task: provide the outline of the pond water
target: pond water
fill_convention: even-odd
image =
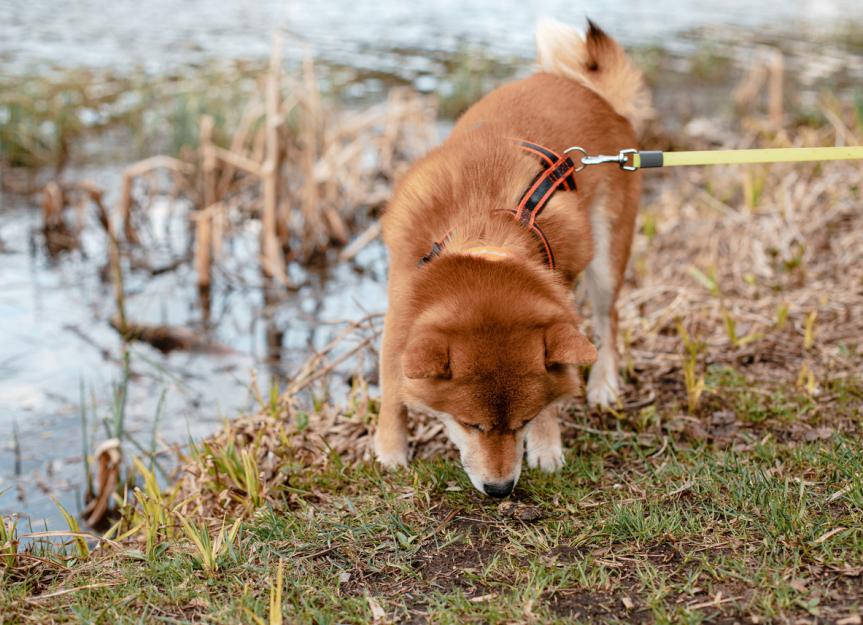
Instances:
[[[398,0],[313,2],[308,0],[224,0],[216,3],[203,0],[151,0],[147,2],[83,0],[74,3],[57,0],[6,0],[0,9],[0,59],[6,71],[29,72],[74,66],[125,69],[144,67],[156,73],[215,59],[267,58],[274,28],[283,31],[294,50],[307,47],[321,60],[384,71],[424,65],[427,51],[450,51],[462,45],[481,46],[500,56],[533,57],[533,25],[539,17],[550,16],[580,24],[587,14],[625,43],[676,44],[686,32],[708,26],[722,32],[735,27],[762,34],[792,32],[803,38],[848,27],[849,23],[863,19],[863,5],[857,0],[785,0],[701,2],[686,0],[608,0],[598,3],[546,0],[527,2],[515,0],[443,0],[408,2]]]
[[[505,62],[533,57],[533,24],[539,16],[552,15],[578,24],[587,13],[625,43],[688,51],[710,32],[722,39],[734,31],[751,40],[792,33],[799,42],[816,41],[827,33],[860,33],[863,8],[859,0],[844,0],[695,3],[684,0],[609,0],[600,6],[561,0],[530,2],[499,0],[412,2],[308,2],[261,0],[255,2],[186,0],[114,1],[5,0],[0,6],[0,73],[9,76],[47,75],[76,68],[105,69],[121,73],[141,69],[157,77],[217,61],[259,60],[268,57],[274,29],[285,34],[286,54],[295,58],[308,51],[321,62],[409,78],[432,77],[439,67],[430,60],[473,46]],[[104,240],[97,228],[85,229],[80,249],[57,260],[46,253],[41,240],[38,198],[0,197],[0,514],[19,513],[57,525],[58,515],[48,495],[56,496],[70,511],[78,508],[82,479],[82,390],[89,415],[86,436],[95,442],[106,438],[101,421],[111,415],[112,386],[121,378],[118,335],[107,325],[114,306],[109,284],[98,277],[104,264]],[[221,420],[251,407],[250,370],[258,369],[260,388],[268,388],[270,375],[280,380],[329,337],[333,326],[319,326],[315,320],[351,320],[385,308],[385,253],[379,244],[362,251],[355,264],[296,276],[307,283],[299,292],[282,297],[278,307],[266,306],[256,273],[237,269],[240,280],[221,280],[213,294],[209,339],[226,348],[220,353],[161,353],[143,344],[133,347],[126,430],[135,441],[147,448],[155,430],[162,444],[177,443],[212,432]],[[183,269],[146,278],[132,271],[127,285],[128,305],[136,321],[205,328],[193,274]],[[108,190],[108,206],[119,185],[118,167],[78,171],[67,179],[90,178]],[[155,205],[170,220],[170,202]],[[157,428],[153,425],[163,393],[164,403]]]
[[[54,257],[45,250],[39,208],[24,199],[5,197],[0,205],[0,488],[0,514],[29,513],[37,524],[42,519],[62,524],[51,496],[73,511],[79,508],[83,478],[82,450],[85,431],[90,449],[107,438],[113,418],[114,387],[122,381],[121,341],[108,322],[115,311],[111,282],[103,279],[106,262],[105,236],[93,219],[85,219],[79,248]],[[386,261],[380,243],[364,248],[352,265],[340,264],[314,271],[293,271],[290,277],[303,286],[295,293],[270,286],[267,299],[255,258],[258,234],[254,226],[231,237],[229,261],[218,264],[208,315],[200,299],[194,273],[187,266],[155,275],[125,266],[126,313],[137,323],[160,324],[189,329],[215,348],[164,354],[145,343],[133,343],[124,426],[125,447],[162,450],[211,433],[221,421],[258,405],[250,386],[254,368],[260,392],[266,397],[273,380],[280,384],[303,364],[312,349],[321,348],[341,326],[337,323],[384,310]],[[147,255],[157,267],[181,256],[187,240],[184,215],[166,196],[151,205],[153,232],[168,233],[148,243],[160,253]],[[75,173],[91,180],[106,179],[105,185],[119,181],[119,172],[102,169]],[[166,453],[161,464],[170,470],[174,454]],[[82,404],[88,414],[82,426]]]

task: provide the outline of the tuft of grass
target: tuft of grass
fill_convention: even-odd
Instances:
[[[707,289],[713,297],[719,297],[721,294],[720,286],[716,275],[715,268],[710,268],[707,273],[703,272],[698,268],[693,265],[688,268],[690,274],[696,281]]]
[[[789,311],[789,307],[787,302],[781,302],[776,309],[776,318],[775,325],[776,329],[781,331],[785,326],[787,322]]]
[[[757,341],[763,337],[763,334],[754,332],[741,337],[737,331],[736,321],[733,316],[729,311],[723,309],[722,314],[725,324],[726,333],[728,337],[730,344],[735,348],[743,347],[750,343]]]
[[[69,513],[59,501],[53,500],[55,505],[61,513],[67,525],[76,548],[79,559],[86,560],[90,555],[90,548],[86,540],[83,536],[77,518]]]
[[[693,415],[697,409],[699,402],[705,388],[705,374],[699,371],[698,357],[703,348],[703,344],[692,339],[680,320],[676,323],[678,335],[684,349],[683,369],[688,411]]]
[[[213,575],[218,571],[221,557],[226,553],[234,555],[234,544],[240,529],[242,519],[238,518],[227,532],[224,522],[214,538],[211,538],[209,529],[204,525],[199,525],[178,512],[174,512],[177,517],[186,536],[194,546],[196,550],[195,562],[209,575]]]
[[[243,469],[242,478],[243,487],[249,500],[251,508],[259,508],[263,503],[263,493],[260,479],[259,478],[259,470],[256,459],[249,451],[245,449],[241,451],[241,456]]]
[[[817,317],[817,310],[813,310],[806,316],[804,324],[804,349],[810,350],[814,346],[815,340],[815,324]]]
[[[172,537],[169,509],[171,498],[164,496],[153,471],[144,466],[138,458],[133,458],[133,465],[138,474],[144,479],[144,488],[136,487],[133,492],[138,505],[126,508],[133,513],[132,519],[126,519],[126,524],[132,526],[129,532],[143,537],[146,557],[151,560],[159,555],[161,542]]]
[[[17,526],[18,520],[15,518],[4,519],[0,518],[0,561],[6,568],[11,570],[16,563],[19,550],[20,542],[18,538]]]

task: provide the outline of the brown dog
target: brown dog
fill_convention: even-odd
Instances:
[[[381,353],[382,405],[374,443],[378,460],[389,467],[408,463],[407,408],[429,412],[442,419],[475,488],[499,498],[510,493],[520,474],[526,441],[528,465],[555,472],[564,463],[555,402],[578,391],[577,365],[593,364],[586,392],[591,405],[613,405],[618,396],[615,302],[628,258],[640,190],[640,174],[624,172],[611,165],[588,168],[576,174],[577,190],[566,190],[571,169],[564,170],[562,150],[580,145],[591,154],[616,154],[620,149],[636,147],[633,125],[646,118],[651,105],[641,77],[618,44],[590,22],[585,40],[570,27],[547,21],[537,29],[540,73],[494,90],[466,112],[443,144],[414,165],[399,185],[383,219],[383,234],[390,253],[389,296]],[[576,278],[583,270],[600,352],[580,333],[571,295]]]

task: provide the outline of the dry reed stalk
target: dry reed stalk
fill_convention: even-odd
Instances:
[[[63,191],[59,184],[54,181],[50,181],[45,185],[43,193],[42,212],[43,226],[46,230],[58,227],[62,224],[62,212],[65,205],[65,200]]]
[[[785,61],[783,53],[777,49],[765,47],[760,49],[745,76],[734,89],[733,96],[737,106],[746,109],[755,109],[760,100],[759,96],[766,87],[766,102],[770,129],[777,133],[783,128],[784,108],[784,67]]]
[[[206,209],[198,212],[195,216],[195,237],[194,260],[198,286],[202,288],[210,288],[212,277],[212,212]]]
[[[836,136],[835,145],[840,146],[852,146],[861,144],[861,140],[846,124],[834,108],[838,105],[829,99],[820,107],[822,113],[834,129]]]
[[[266,155],[261,171],[263,186],[263,206],[261,240],[261,248],[262,268],[267,276],[274,278],[283,284],[289,283],[285,270],[285,264],[277,233],[277,213],[279,205],[280,159],[281,155],[279,130],[282,122],[280,112],[281,70],[282,40],[280,35],[275,35],[267,78],[265,110],[266,117],[265,128],[266,136],[265,151]]]
[[[212,150],[215,156],[229,166],[225,168],[225,171],[231,171],[235,168],[257,177],[262,177],[263,171],[261,164],[239,153],[217,146],[213,146]]]
[[[202,181],[203,209],[207,209],[217,201],[216,193],[217,193],[216,169],[217,163],[215,146],[213,142],[214,119],[210,115],[206,115],[201,118],[199,125],[200,143],[200,148],[202,159]]]
[[[381,223],[376,221],[372,224],[362,233],[352,241],[349,245],[345,247],[339,255],[339,260],[343,262],[348,262],[352,260],[367,246],[377,239],[381,232]]]
[[[267,130],[266,123],[265,123],[259,127],[253,138],[250,158],[254,161],[259,162],[263,162],[266,156],[266,152]]]
[[[108,238],[108,262],[111,272],[115,303],[117,309],[116,318],[116,326],[123,340],[124,349],[125,351],[125,339],[128,328],[125,301],[125,295],[121,259],[120,245],[112,219],[105,207],[103,201],[103,190],[89,181],[81,181],[76,185],[89,196],[96,208],[99,221],[105,231]]]
[[[180,176],[194,174],[194,168],[191,164],[169,156],[159,155],[139,161],[125,168],[122,175],[122,183],[119,202],[119,212],[123,221],[124,237],[128,243],[138,243],[138,238],[133,226],[131,216],[133,201],[133,187],[135,178],[160,168],[167,169],[175,173],[175,180],[186,180]]]
[[[387,116],[383,132],[379,142],[379,165],[382,173],[388,177],[392,175],[394,158],[400,126],[401,115],[391,114]],[[405,96],[405,91],[401,89],[392,89],[388,96],[388,108],[391,110],[398,107],[400,108],[404,106]]]
[[[216,202],[217,185],[216,172],[217,161],[215,148],[212,137],[215,122],[211,116],[203,116],[200,121],[200,136],[202,163],[202,186],[203,206],[195,216],[195,237],[194,260],[198,286],[202,288],[209,288],[212,280],[212,220],[213,208]]]
[[[235,132],[228,150],[218,149],[218,155],[228,165],[222,170],[218,187],[219,198],[224,196],[228,191],[235,172],[235,167],[260,178],[260,162],[245,156],[244,149],[251,126],[264,114],[264,109],[258,98],[253,98],[246,105]]]
[[[744,77],[738,82],[733,91],[733,98],[737,106],[743,109],[748,109],[753,105],[766,78],[766,69],[763,63],[755,59],[749,66],[749,68]]]
[[[309,254],[321,243],[322,233],[320,227],[322,223],[316,173],[316,165],[318,158],[318,136],[322,113],[320,96],[313,61],[307,54],[303,63],[303,109],[302,124],[300,132],[302,144],[301,167],[303,183],[300,193],[301,213],[303,218],[304,248],[305,254]]]
[[[769,115],[773,128],[777,131],[781,130],[783,125],[784,109],[783,99],[784,63],[784,56],[782,52],[778,50],[772,50],[770,55],[769,68],[769,77],[768,104]]]
[[[226,208],[223,203],[218,202],[211,207],[212,237],[212,252],[214,257],[217,261],[222,259],[224,238],[225,237],[227,216],[226,215]]]

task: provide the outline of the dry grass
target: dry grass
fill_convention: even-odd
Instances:
[[[795,386],[804,367],[818,379],[839,376],[860,378],[861,366],[859,339],[863,336],[863,247],[860,243],[863,221],[860,205],[863,171],[859,163],[847,162],[833,165],[773,166],[766,168],[725,167],[674,172],[649,185],[655,190],[643,207],[641,231],[636,241],[629,283],[622,297],[621,322],[626,338],[625,352],[638,394],[664,395],[658,385],[664,375],[679,369],[681,347],[675,324],[679,319],[693,338],[702,343],[701,363],[744,366],[749,376],[768,384]],[[793,145],[832,145],[836,138],[832,128],[819,131],[802,130]],[[782,136],[758,143],[775,147],[793,144]],[[817,396],[816,385],[806,390]]]

